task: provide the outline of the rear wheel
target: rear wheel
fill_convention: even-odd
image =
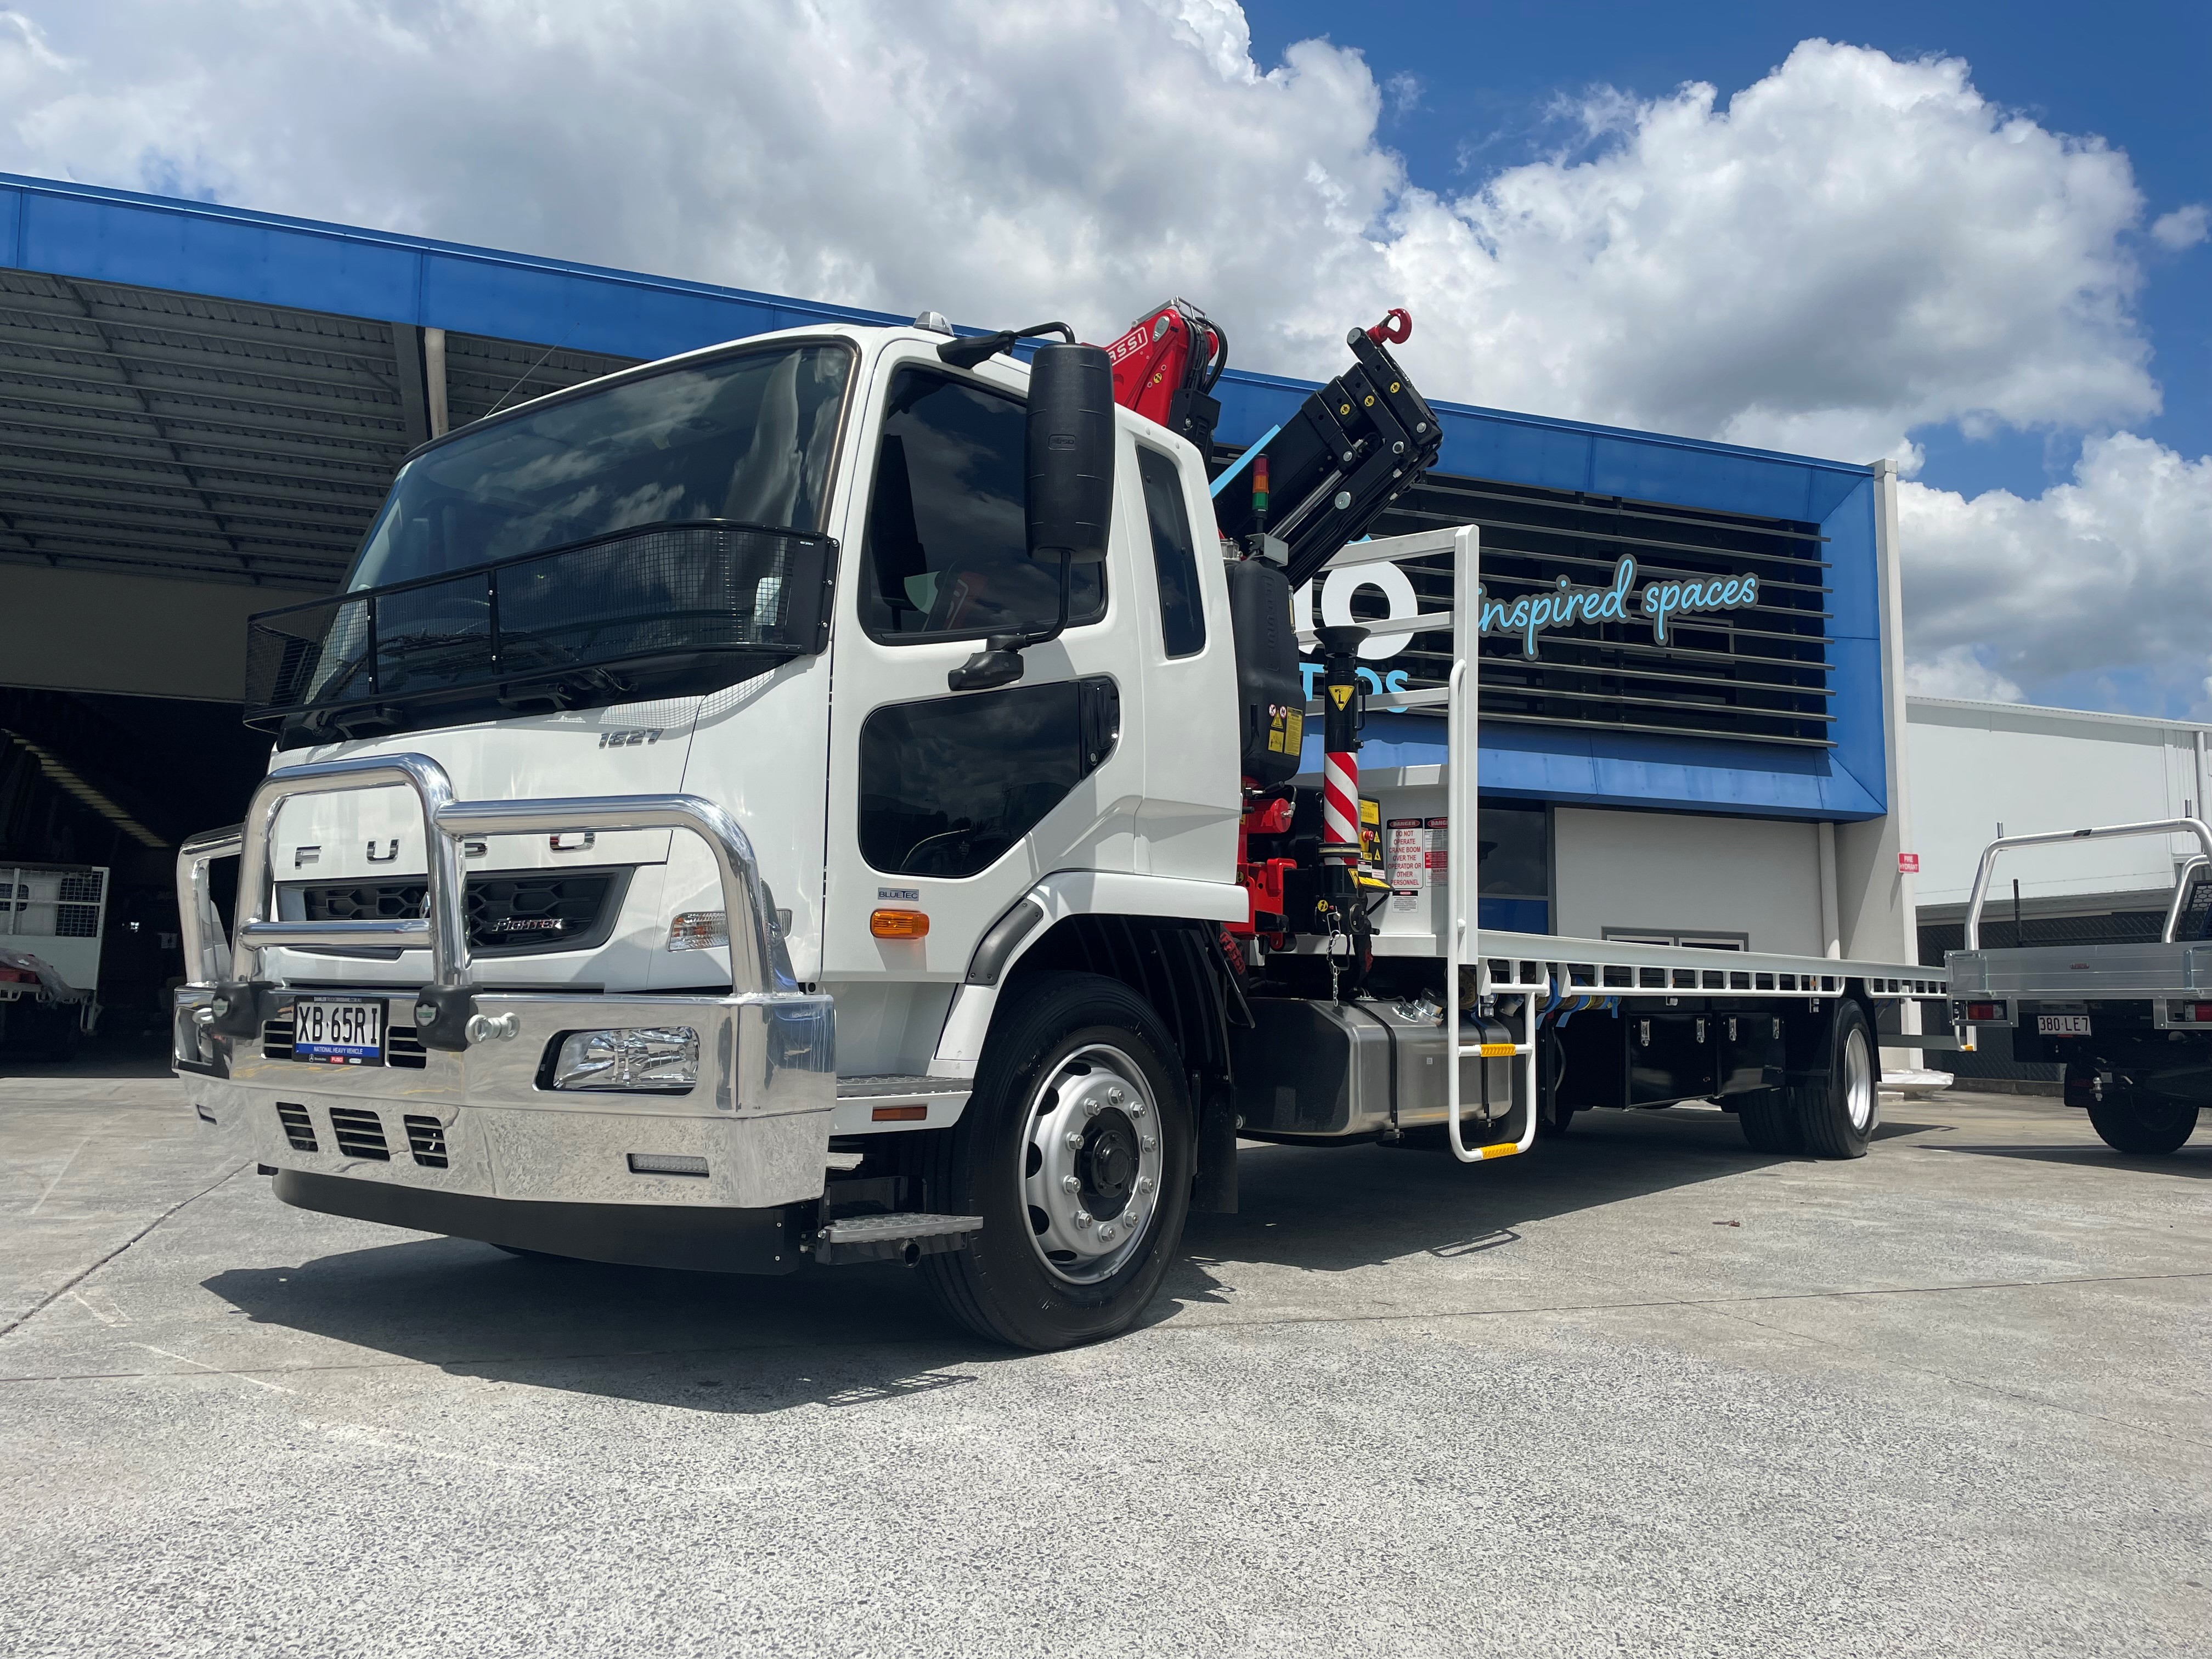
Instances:
[[[2176,1151],[2189,1139],[2197,1124],[2198,1107],[2150,1095],[2139,1087],[2116,1082],[2104,1084],[2092,1092],[2087,1107],[2091,1122],[2100,1138],[2115,1151],[2135,1155],[2164,1155]]]
[[[1790,1091],[1795,1125],[1802,1150],[1824,1159],[1864,1157],[1879,1119],[1875,1042],[1868,1018],[1859,1003],[1846,999],[1838,1003],[1830,1029],[1830,1048],[1826,1082],[1795,1085]]]
[[[1767,1154],[1790,1155],[1801,1150],[1796,1120],[1785,1090],[1770,1087],[1738,1095],[1733,1103],[1745,1139],[1753,1150]]]
[[[1193,1170],[1193,1113],[1173,1044],[1149,1004],[1123,984],[1098,975],[1051,972],[1021,983],[998,1012],[975,1088],[958,1125],[928,1149],[922,1164],[933,1208],[981,1216],[985,1224],[963,1249],[924,1258],[920,1270],[947,1310],[979,1334],[1019,1347],[1048,1351],[1097,1340],[1124,1331],[1149,1304],[1174,1256],[1187,1215]]]

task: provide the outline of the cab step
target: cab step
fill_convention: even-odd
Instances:
[[[910,1264],[925,1255],[962,1249],[969,1235],[981,1230],[984,1219],[979,1216],[904,1212],[842,1217],[826,1223],[814,1237],[811,1246],[816,1261],[824,1265],[842,1265],[877,1260],[902,1260]]]

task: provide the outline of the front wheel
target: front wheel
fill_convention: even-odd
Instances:
[[[1177,1249],[1188,1207],[1194,1157],[1192,1109],[1172,1042],[1151,1006],[1124,984],[1097,975],[1041,973],[1008,992],[961,1121],[927,1151],[921,1165],[933,1209],[981,1216],[985,1224],[962,1250],[926,1257],[920,1270],[945,1308],[977,1334],[1019,1347],[1049,1351],[1111,1336],[1128,1328],[1152,1298]]]

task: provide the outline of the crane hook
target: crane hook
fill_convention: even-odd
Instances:
[[[1368,337],[1376,343],[1402,344],[1410,337],[1412,325],[1411,313],[1401,307],[1392,307],[1386,313],[1382,320],[1365,331]]]

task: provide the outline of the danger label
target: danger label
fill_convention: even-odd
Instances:
[[[1387,878],[1391,891],[1391,909],[1397,911],[1414,910],[1428,883],[1427,832],[1424,821],[1419,818],[1390,820],[1387,827]]]

